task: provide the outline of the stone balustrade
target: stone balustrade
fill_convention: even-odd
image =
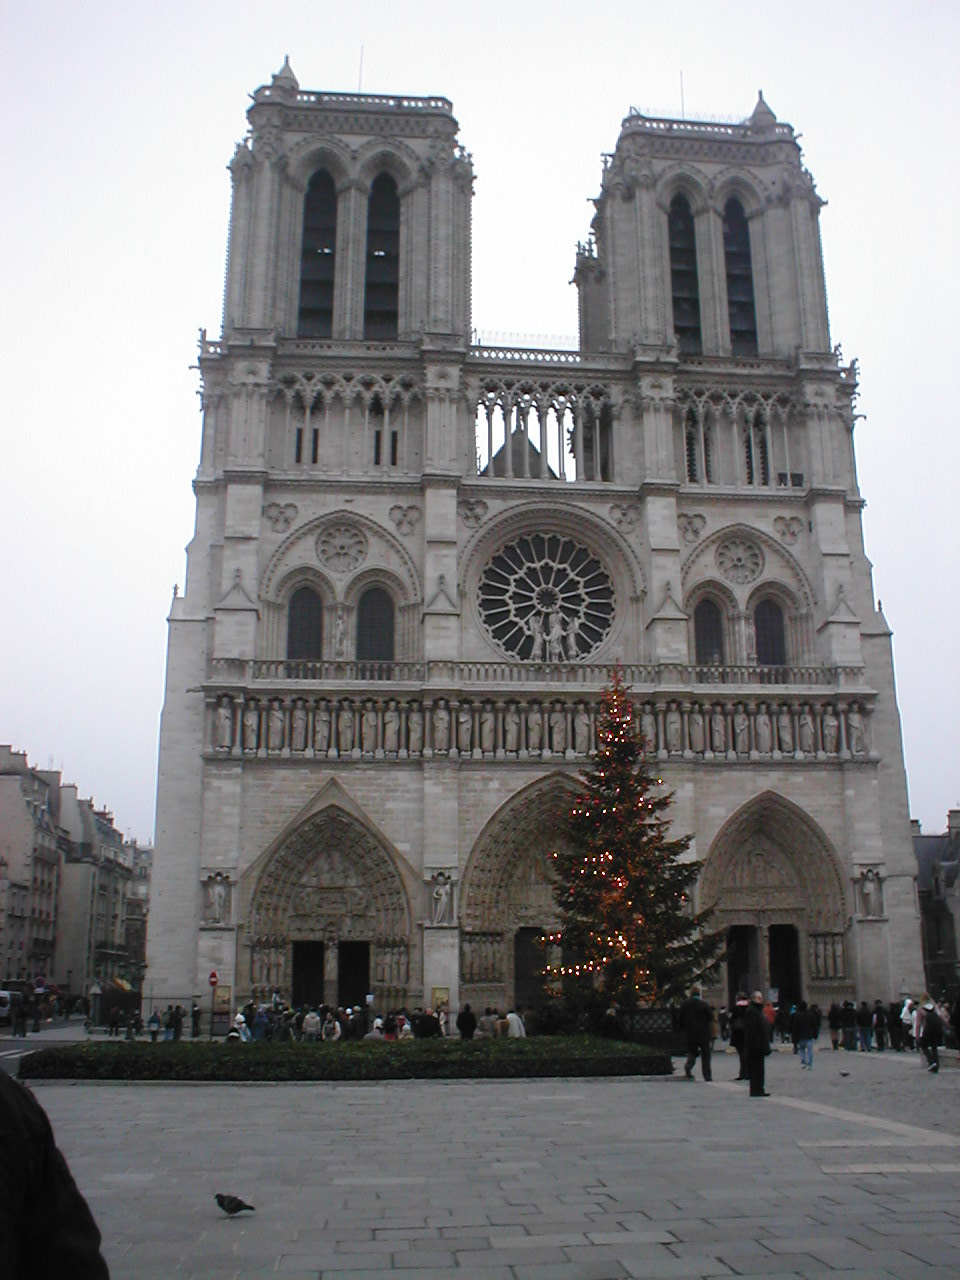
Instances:
[[[595,750],[600,697],[516,695],[440,695],[421,689],[415,697],[390,696],[390,691],[332,696],[284,691],[218,690],[207,687],[206,755],[250,760],[291,758],[351,761],[446,758],[469,762],[496,759],[585,759]],[[649,750],[660,760],[792,761],[870,759],[871,693],[853,697],[821,692],[795,695],[741,690],[737,695],[724,697],[634,693],[634,715]]]

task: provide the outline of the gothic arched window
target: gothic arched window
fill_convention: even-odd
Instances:
[[[311,177],[304,200],[298,323],[299,336],[331,337],[333,329],[334,280],[337,221],[337,196],[332,177],[326,170],[320,169]]]
[[[757,605],[754,616],[757,661],[760,666],[782,666],[786,664],[786,650],[783,612],[779,604],[767,597]]]
[[[400,203],[396,182],[390,174],[382,173],[373,181],[368,202],[366,262],[363,335],[365,339],[396,339],[398,334],[399,288]]]
[[[394,604],[388,592],[380,587],[371,587],[364,592],[359,601],[357,611],[356,656],[358,662],[392,662],[394,658]]]
[[[698,603],[694,611],[694,631],[696,663],[702,666],[722,666],[724,661],[723,622],[721,611],[716,602],[708,597]]]
[[[733,355],[757,355],[758,347],[749,228],[743,208],[738,198],[731,198],[725,204],[723,218],[723,232],[731,350]]]
[[[697,483],[699,470],[698,464],[699,444],[699,433],[696,415],[693,409],[688,409],[685,419],[684,446],[687,483]]]
[[[683,194],[677,194],[671,202],[668,217],[668,226],[674,330],[681,354],[699,354],[702,350],[695,230],[694,221],[688,200]]]
[[[758,411],[751,424],[747,425],[744,436],[746,477],[748,484],[766,486],[770,485],[770,475],[769,452],[765,419],[762,412]]]
[[[318,593],[307,585],[297,589],[291,597],[288,608],[287,633],[287,658],[294,660],[319,660],[322,655],[322,602]]]

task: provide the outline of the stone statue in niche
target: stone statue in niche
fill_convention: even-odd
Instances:
[[[509,702],[504,711],[503,723],[504,743],[504,748],[507,753],[516,753],[519,748],[519,713],[515,703]]]
[[[726,752],[726,718],[721,708],[717,706],[713,711],[711,717],[711,734],[712,748],[715,753]]]
[[[574,747],[577,755],[584,756],[588,755],[590,750],[590,723],[589,712],[584,704],[580,703],[577,707],[574,719]]]
[[[656,719],[650,704],[645,702],[641,716],[641,732],[645,751],[651,753],[657,750],[657,730]]]
[[[564,709],[558,703],[550,713],[549,719],[550,723],[551,745],[552,751],[559,754],[566,751],[566,715]]]
[[[276,752],[282,750],[284,743],[284,712],[279,700],[274,699],[271,703],[268,715],[268,750]]]
[[[848,743],[852,756],[863,755],[865,750],[863,720],[857,704],[853,704],[847,712]]]
[[[230,892],[231,888],[229,877],[218,871],[205,879],[204,886],[203,920],[207,924],[220,924],[229,923],[230,917]]]
[[[296,699],[294,705],[291,717],[291,746],[293,751],[298,752],[304,751],[306,746],[307,726],[307,714],[302,699]]]
[[[798,724],[798,743],[800,751],[806,754],[814,753],[814,722],[809,707],[805,705],[800,714]]]
[[[361,716],[361,746],[364,754],[374,754],[377,744],[377,711],[375,705],[369,700],[364,706]]]
[[[485,754],[493,754],[495,747],[495,717],[493,709],[489,703],[484,705],[480,715],[480,743],[481,751]]]
[[[343,659],[345,655],[346,629],[345,610],[343,604],[338,604],[336,608],[334,627],[334,654],[337,659]]]
[[[694,706],[689,715],[688,725],[690,748],[694,754],[703,754],[705,743],[704,718],[699,706]]]
[[[341,754],[352,752],[354,741],[354,712],[350,699],[345,699],[338,712],[337,719],[338,749]]]
[[[331,715],[329,704],[323,700],[316,709],[314,723],[314,748],[316,753],[326,755],[329,749],[330,743]]]
[[[434,733],[433,742],[434,750],[439,753],[445,753],[449,751],[450,741],[450,713],[442,699],[435,707],[433,713],[433,725]]]
[[[777,728],[780,751],[785,754],[793,752],[793,730],[791,714],[787,707],[781,706],[777,716]]]
[[[762,754],[770,754],[772,749],[772,730],[770,717],[767,712],[765,703],[761,703],[755,718],[755,738],[757,751]]]
[[[865,917],[878,917],[883,914],[882,893],[882,883],[878,872],[872,867],[860,873],[860,894],[862,913]]]
[[[259,714],[256,702],[248,702],[245,706],[243,713],[243,749],[248,752],[256,752],[258,739],[258,724]]]
[[[434,873],[431,878],[433,887],[431,892],[432,910],[431,924],[436,925],[453,924],[452,911],[452,899],[453,885],[451,877],[443,869]]]
[[[749,719],[743,708],[743,704],[738,704],[733,719],[734,744],[737,754],[749,754]]]
[[[221,699],[216,711],[216,742],[218,750],[229,750],[232,746],[233,722],[232,700],[226,696]]]
[[[470,753],[472,746],[472,726],[473,716],[472,707],[468,704],[461,704],[457,712],[457,745],[460,752],[464,754]]]
[[[525,627],[532,641],[532,647],[530,657],[532,661],[543,661],[545,641],[543,617],[534,609],[526,620]]]
[[[682,748],[682,723],[680,713],[675,703],[671,702],[668,709],[665,722],[666,744],[668,752],[672,754],[680,752]]]
[[[407,734],[408,740],[408,751],[411,756],[421,754],[423,747],[423,713],[418,702],[414,701],[409,705]]]
[[[826,705],[822,718],[822,732],[823,748],[826,754],[836,754],[838,746],[839,730],[839,723],[831,704]]]
[[[540,753],[542,744],[542,713],[539,703],[533,702],[527,710],[527,740],[528,750],[532,753]]]
[[[387,708],[384,712],[383,725],[383,748],[386,753],[391,754],[397,753],[399,744],[399,729],[400,717],[394,700],[390,700]]]

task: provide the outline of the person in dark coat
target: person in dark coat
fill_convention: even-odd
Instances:
[[[751,1097],[769,1096],[765,1088],[765,1059],[771,1050],[771,1030],[769,1022],[763,1011],[764,1003],[762,993],[756,990],[744,1015],[744,1038]]]
[[[476,1015],[472,1012],[470,1004],[466,1003],[456,1019],[456,1026],[462,1040],[472,1040],[477,1028],[477,1020]]]
[[[936,1075],[939,1070],[939,1048],[943,1040],[943,1022],[933,1001],[928,999],[923,1005],[924,1013],[923,1024],[919,1039],[919,1044],[926,1057],[928,1065],[928,1071]]]
[[[34,1095],[16,1080],[0,1070],[0,1275],[9,1280],[109,1280],[109,1271],[100,1250],[101,1235],[86,1202],[75,1183],[63,1155],[57,1148],[48,1117]]]
[[[712,1081],[711,1050],[712,1009],[703,1001],[701,988],[696,986],[691,989],[691,995],[680,1007],[681,1023],[686,1034],[687,1046],[687,1057],[684,1068],[687,1079],[693,1079],[693,1068],[699,1054],[704,1081]]]
[[[737,1050],[739,1059],[739,1068],[738,1081],[745,1081],[749,1079],[744,1038],[744,1020],[749,1003],[744,992],[738,992],[736,998],[731,1017],[730,1028],[730,1045]]]

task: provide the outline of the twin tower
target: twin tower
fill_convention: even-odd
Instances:
[[[557,923],[549,865],[594,740],[598,698],[616,663],[632,689],[637,724],[676,798],[673,819],[703,866],[697,895],[728,931],[728,958],[714,998],[750,985],[825,1005],[842,996],[889,997],[922,981],[906,791],[888,628],[874,603],[852,447],[856,374],[829,345],[817,196],[793,132],[760,100],[741,125],[627,116],[603,169],[594,220],[576,254],[580,349],[503,349],[472,343],[470,225],[474,172],[447,99],[304,92],[288,64],[252,97],[249,134],[230,161],[233,193],[222,335],[201,341],[203,433],[185,591],[171,606],[146,987],[169,1002],[199,994],[214,969],[222,1018],[247,998],[341,1005],[537,1005],[543,956],[536,939]]]

